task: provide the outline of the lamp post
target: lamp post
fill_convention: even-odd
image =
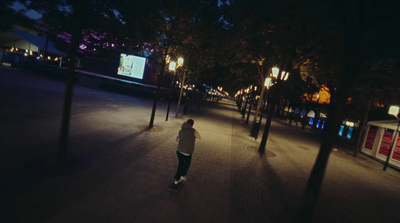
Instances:
[[[241,111],[242,107],[243,97],[243,89],[241,89],[239,93],[238,91],[239,95],[238,107],[239,111]]]
[[[247,107],[247,106],[249,99],[249,93],[250,91],[248,87],[245,91],[246,95],[246,98],[244,106],[242,109],[241,114],[242,114],[242,118],[246,117],[245,116],[245,114]]]
[[[272,78],[269,76],[273,76],[277,77],[279,70],[278,68],[274,67],[271,70],[272,74],[271,75],[266,77],[264,81],[264,87],[262,87],[260,95],[260,99],[258,104],[257,107],[256,112],[254,116],[252,129],[255,129],[257,124],[257,119],[261,109],[263,101],[264,101],[263,98],[265,94],[265,90],[272,86]],[[256,134],[256,131],[252,131],[252,133],[251,135],[256,138],[258,137],[254,136],[255,132]],[[257,132],[258,133],[258,130]]]
[[[399,110],[399,106],[390,106],[388,113],[396,118],[398,122],[397,121],[397,126],[396,130],[393,135],[393,138],[391,146],[388,153],[386,163],[385,161],[383,170],[386,171],[387,168],[389,164],[390,156],[392,152],[394,145],[395,147],[396,137],[399,131],[400,121],[399,116],[398,118]]]
[[[253,100],[254,100],[257,88],[257,86],[250,86],[250,95],[249,108],[247,116],[245,123],[248,124],[250,115],[253,105]]]
[[[173,77],[172,84],[173,82],[172,88],[175,89],[175,83],[176,71],[179,67],[183,66],[183,58],[179,57],[181,58],[178,58],[178,62],[172,61],[169,64],[169,71],[172,71],[173,73]],[[171,93],[170,91],[169,98],[167,112],[166,117],[166,121],[168,121],[169,114],[171,102]]]
[[[289,73],[284,71],[279,71],[279,68],[275,67],[272,68],[271,80],[267,81],[272,85],[276,83],[277,84],[276,89],[271,89],[273,90],[272,95],[272,99],[271,104],[268,105],[267,110],[268,112],[267,121],[265,125],[263,134],[261,142],[259,148],[259,153],[262,154],[265,152],[265,149],[269,132],[270,127],[272,120],[274,108],[277,103],[279,91],[281,90],[281,85],[282,81],[286,81],[288,79]]]
[[[182,99],[183,90],[185,83],[187,69],[186,71],[185,69],[182,82],[181,87],[179,98],[177,106],[176,115],[175,113],[175,118],[177,118],[179,113],[180,104]],[[181,59],[181,63],[183,64],[183,60],[184,59],[180,58]],[[178,58],[178,62],[179,64],[179,60]]]
[[[261,123],[262,119],[262,113],[264,110],[264,105],[266,100],[266,96],[264,100],[265,88],[268,92],[268,90],[271,85],[272,78],[271,77],[267,77],[264,82],[264,85],[261,92],[260,97],[260,101],[256,113],[255,118],[257,118],[257,113],[260,112],[260,117],[259,121],[253,121],[253,123],[251,131],[251,136],[255,138],[255,140],[257,140]]]

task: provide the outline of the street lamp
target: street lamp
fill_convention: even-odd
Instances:
[[[184,61],[182,57],[179,57],[178,60],[178,67],[184,66],[183,65],[183,63]]]
[[[242,118],[246,117],[245,116],[246,111],[249,100],[250,94],[249,96],[250,91],[250,87],[249,87],[243,91],[246,93],[246,98],[244,106],[241,113],[242,114]]]
[[[281,86],[281,81],[285,81],[287,80],[289,76],[289,72],[281,71],[280,71],[278,67],[274,67],[270,70],[272,71],[270,78],[271,78],[269,81],[268,77],[264,83],[268,85],[266,86],[270,86],[276,83],[277,84],[276,88],[272,94],[272,100],[270,104],[267,109],[268,111],[267,121],[265,125],[263,134],[259,149],[260,154],[265,152],[265,149],[267,141],[268,135],[272,120],[274,107],[277,103],[279,99],[278,96],[279,93],[282,85]]]
[[[273,84],[272,79],[271,77],[267,77],[264,82],[264,86],[262,89],[259,103],[256,113],[260,112],[260,118],[257,122],[257,115],[255,115],[252,126],[251,131],[251,136],[256,138],[254,139],[257,140],[261,123],[262,119],[262,112],[263,112],[266,99],[264,99],[265,89],[267,89],[268,90],[272,85]]]
[[[176,62],[172,61],[173,62],[170,62],[169,66],[169,70],[175,72],[177,67],[176,66]],[[174,74],[175,76],[175,73]]]
[[[390,106],[388,113],[388,114],[393,116],[397,118],[398,120],[399,118],[398,119],[399,108],[400,110],[399,106]]]
[[[265,80],[264,85],[268,90],[271,85],[272,87],[272,78],[271,77],[267,77]]]
[[[251,111],[251,110],[253,106],[253,100],[255,99],[257,87],[252,85],[251,84],[249,91],[250,89],[250,95],[249,108],[247,116],[245,123],[248,124]]]
[[[270,76],[265,79],[264,86],[268,88],[267,89],[278,81],[281,80],[281,81],[285,81],[287,80],[289,76],[289,72],[282,71],[280,78],[278,79],[279,72],[279,68],[275,67],[273,67]]]
[[[170,57],[168,56],[167,55],[167,60],[169,63],[169,71],[173,72],[174,73],[172,82],[173,84],[173,90],[175,87],[175,81],[177,67],[178,68],[182,66],[184,61],[182,57],[179,57],[177,63],[174,61],[170,61]],[[166,121],[168,121],[169,114],[171,101],[171,94],[170,92],[169,98],[167,112],[166,117]]]
[[[275,67],[273,67],[272,70],[271,76],[273,80],[277,80],[278,78],[279,72],[279,68]],[[280,80],[286,81],[287,80],[289,76],[289,72],[282,71],[282,73],[280,77]]]
[[[177,118],[179,113],[179,110],[182,98],[184,86],[185,86],[186,72],[188,71],[184,71],[183,79],[181,85],[180,93],[176,111],[175,118]],[[178,64],[182,64],[183,66],[183,58],[179,58],[178,60]]]
[[[273,67],[272,70],[272,74],[270,75],[274,78],[277,78],[279,73],[279,68],[275,67]]]
[[[399,132],[400,120],[398,116],[400,108],[398,107],[400,106],[390,106],[388,113],[390,115],[394,116],[398,121],[397,127],[395,133],[394,131],[392,143],[388,153],[386,162],[385,162],[383,170],[386,171],[387,167],[389,164],[390,156],[392,152],[393,148],[394,145],[396,140],[396,136],[398,133]]]

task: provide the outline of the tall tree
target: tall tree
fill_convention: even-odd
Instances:
[[[83,40],[83,31],[88,30],[101,30],[107,23],[106,21],[110,20],[115,16],[112,9],[110,7],[109,1],[89,1],[67,0],[47,0],[45,1],[25,1],[27,7],[35,10],[43,15],[42,20],[47,27],[47,32],[54,34],[56,36],[63,33],[67,33],[70,38],[67,39],[68,45],[68,52],[69,64],[68,69],[69,73],[66,84],[64,103],[57,160],[60,166],[64,166],[67,161],[67,156],[70,120],[74,83],[76,55],[79,45]]]
[[[269,70],[272,66],[276,66],[282,71],[290,72],[294,67],[295,62],[300,63],[306,59],[305,55],[309,54],[308,37],[307,33],[301,32],[304,26],[299,18],[304,11],[299,12],[299,8],[305,8],[297,1],[287,1],[283,2],[273,1],[264,1],[262,2],[249,0],[247,1],[230,1],[230,19],[237,40],[243,48],[240,58],[251,58],[255,61],[264,61],[261,65],[265,67],[265,73],[260,75],[260,85],[263,87],[265,77],[269,74]],[[264,128],[264,132],[259,149],[261,153],[264,153],[268,137],[271,120],[272,122],[274,108],[279,101],[278,100],[282,93],[282,87],[284,83],[278,77],[276,86],[271,90],[273,96],[269,108],[267,123]]]
[[[350,97],[355,85],[371,66],[371,62],[375,61],[380,58],[389,57],[393,56],[393,49],[388,49],[389,45],[397,49],[399,44],[391,38],[382,41],[383,36],[395,27],[399,25],[397,17],[398,3],[391,1],[384,2],[362,1],[340,1],[333,4],[328,3],[322,4],[318,1],[318,6],[313,9],[317,20],[322,22],[314,24],[314,30],[318,27],[322,30],[316,39],[320,42],[314,42],[314,44],[319,43],[320,48],[326,47],[323,51],[319,51],[321,68],[324,72],[318,76],[327,79],[330,84],[331,102],[329,106],[328,119],[326,126],[326,130],[323,135],[320,150],[313,168],[303,197],[301,210],[297,220],[303,222],[308,222],[312,220],[312,213],[314,209],[323,180],[329,156],[338,131],[344,109],[349,97]],[[328,78],[326,74],[334,70],[334,78]],[[383,14],[390,18],[388,22],[384,17],[380,16]],[[389,50],[382,53],[381,48]],[[331,29],[326,31],[324,27]],[[331,40],[331,42],[325,42]]]
[[[396,57],[393,50],[398,48],[398,42],[394,40],[398,37],[398,33],[391,35],[390,31],[399,27],[398,10],[398,2],[389,0],[384,2],[362,1],[347,1],[331,2],[309,1],[305,2],[291,1],[265,1],[261,3],[249,0],[250,1],[230,1],[233,10],[242,8],[245,15],[238,23],[232,25],[241,24],[245,37],[261,36],[258,29],[251,29],[252,24],[259,28],[267,27],[264,32],[265,41],[258,41],[260,48],[270,47],[282,68],[288,70],[296,68],[295,64],[302,64],[311,59],[315,61],[316,72],[308,72],[307,76],[312,75],[312,79],[329,87],[331,95],[331,102],[328,115],[328,121],[323,136],[319,154],[310,176],[302,202],[302,208],[297,220],[302,221],[311,221],[312,212],[320,190],[331,149],[336,137],[345,106],[356,82],[371,66],[373,62],[386,57]],[[253,13],[246,14],[247,9]]]

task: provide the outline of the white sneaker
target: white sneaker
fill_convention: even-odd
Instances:
[[[186,176],[181,176],[180,181],[186,181],[187,180]]]

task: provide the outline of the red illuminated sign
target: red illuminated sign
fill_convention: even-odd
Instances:
[[[377,130],[373,129],[370,129],[368,133],[367,138],[365,144],[365,148],[371,150],[372,150],[374,143],[377,133]]]
[[[380,148],[379,149],[379,154],[386,156],[388,156],[390,149],[390,148],[392,144],[393,132],[392,130],[386,130],[383,136]]]

